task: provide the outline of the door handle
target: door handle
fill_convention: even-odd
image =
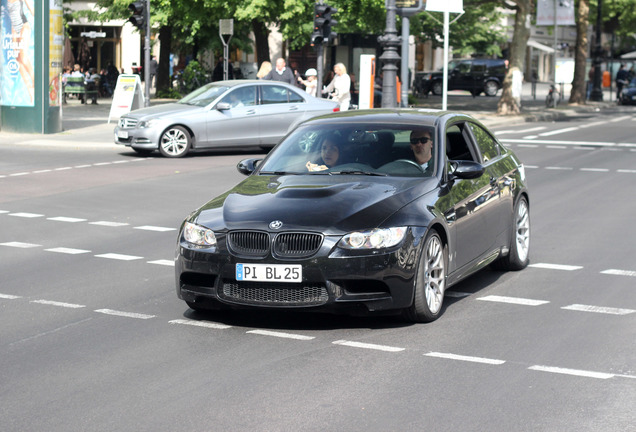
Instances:
[[[291,111],[297,111],[299,110],[298,106],[293,106],[288,109]]]
[[[256,114],[256,111],[254,110],[248,110],[247,112],[246,110],[246,115],[252,115]]]

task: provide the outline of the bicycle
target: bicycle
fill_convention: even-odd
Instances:
[[[553,107],[559,104],[561,96],[559,91],[556,88],[554,84],[551,84],[550,87],[545,103],[547,108]],[[556,104],[555,101],[555,97],[556,99]]]

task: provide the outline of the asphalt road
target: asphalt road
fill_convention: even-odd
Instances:
[[[584,113],[565,122],[540,122],[496,126],[497,136],[525,161],[531,192],[532,239],[530,267],[520,272],[482,271],[448,291],[444,316],[429,325],[407,325],[392,317],[351,317],[316,314],[227,312],[216,314],[196,314],[175,297],[173,261],[177,227],[190,211],[243,179],[234,166],[250,153],[207,153],[184,159],[142,158],[123,148],[0,143],[0,411],[0,430],[5,431],[372,431],[630,431],[636,423],[636,275],[634,214],[636,210],[636,110],[624,107],[609,113]]]

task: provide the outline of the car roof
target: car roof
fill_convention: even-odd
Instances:
[[[454,119],[458,119],[477,121],[470,116],[462,113],[447,111],[424,109],[397,108],[393,109],[376,109],[345,111],[318,116],[304,122],[305,125],[328,124],[368,123],[399,124],[426,124],[433,125],[442,121],[447,122]]]

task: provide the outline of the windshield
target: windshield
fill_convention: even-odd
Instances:
[[[222,94],[230,88],[230,87],[213,83],[209,83],[193,91],[178,101],[178,103],[199,106],[203,107],[208,105],[218,98]]]
[[[357,175],[419,177],[434,175],[434,163],[437,143],[429,141],[425,160],[415,157],[415,148],[424,145],[417,140],[415,145],[411,145],[411,137],[425,135],[434,138],[434,127],[425,125],[374,124],[337,125],[327,124],[301,126],[275,148],[259,169],[259,173],[265,175],[301,174],[314,175]]]

